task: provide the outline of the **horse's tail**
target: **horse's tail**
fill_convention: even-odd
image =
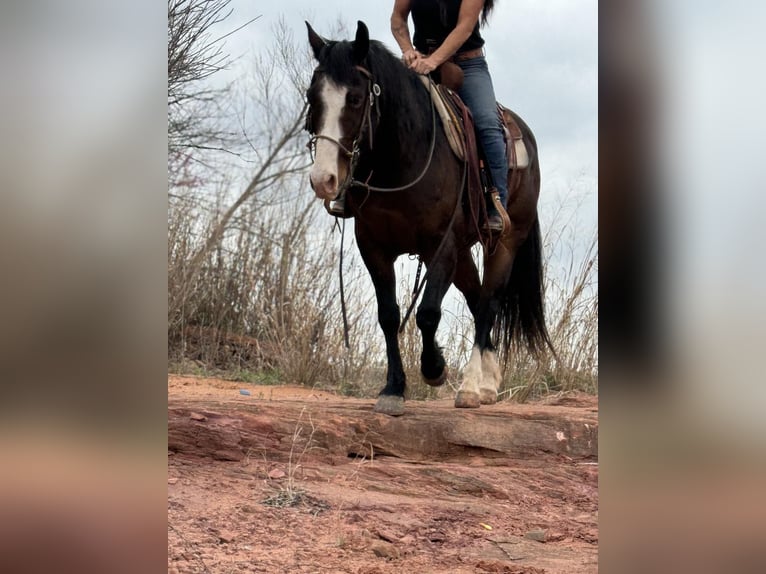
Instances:
[[[531,353],[538,354],[546,347],[556,355],[545,324],[544,301],[544,284],[541,237],[539,220],[536,218],[528,237],[520,247],[515,257],[509,281],[500,300],[500,307],[495,326],[497,343],[501,345],[506,359],[513,345],[525,343]]]

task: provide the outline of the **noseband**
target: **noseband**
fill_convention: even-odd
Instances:
[[[373,149],[373,139],[372,110],[375,109],[378,123],[381,115],[378,98],[381,93],[381,87],[375,82],[371,72],[362,66],[358,65],[354,67],[368,79],[367,89],[369,104],[366,108],[358,131],[350,150],[338,140],[321,134],[315,134],[310,137],[307,146],[312,156],[312,163],[315,158],[315,148],[317,140],[324,139],[336,145],[339,149],[349,160],[349,167],[347,176],[339,186],[336,198],[341,196],[349,187],[358,186],[365,188],[369,191],[382,192],[395,192],[405,190],[417,184],[424,176],[430,166],[435,148],[436,132],[436,115],[435,106],[429,89],[429,98],[431,106],[432,124],[432,137],[427,161],[422,171],[415,180],[405,185],[393,188],[385,188],[372,186],[367,183],[354,179],[354,173],[361,153],[360,144],[366,127],[368,128],[369,148]],[[307,125],[310,125],[310,119],[307,117]],[[433,83],[429,75],[429,83]]]

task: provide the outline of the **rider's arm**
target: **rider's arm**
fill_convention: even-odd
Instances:
[[[433,63],[435,68],[440,65],[452,57],[470,36],[480,17],[484,4],[484,0],[462,0],[458,17],[457,25],[450,33],[441,45],[429,58]],[[405,0],[405,4],[409,4],[409,0]]]
[[[411,8],[411,0],[395,0],[394,6],[390,21],[391,31],[403,54],[404,63],[408,65],[420,55],[414,48],[411,39],[408,23],[408,19]]]

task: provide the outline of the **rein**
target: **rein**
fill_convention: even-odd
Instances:
[[[467,159],[463,163],[463,172],[461,184],[456,203],[451,219],[443,235],[440,243],[431,261],[437,260],[446,242],[446,239],[453,226],[462,201],[463,194],[466,182],[468,168]],[[421,282],[418,283],[423,262],[422,258],[420,258],[418,266],[412,300],[406,312],[398,331],[399,334],[403,333],[407,322],[415,306],[421,291],[425,285],[429,275],[431,268],[427,268]]]
[[[428,158],[421,172],[414,180],[407,184],[398,187],[388,188],[372,186],[367,183],[356,180],[352,177],[349,186],[353,185],[363,187],[369,191],[380,192],[396,192],[405,190],[419,183],[425,175],[430,167],[432,161],[435,148],[436,132],[436,112],[433,98],[430,92],[433,82],[429,75],[429,98],[431,110],[432,128],[432,136],[429,148]],[[349,173],[354,174],[351,170]],[[372,136],[369,138],[372,140]]]

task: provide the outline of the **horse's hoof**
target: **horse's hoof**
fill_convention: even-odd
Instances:
[[[448,377],[448,370],[445,366],[442,372],[438,377],[434,379],[430,379],[424,376],[423,377],[423,381],[430,386],[434,387],[438,387],[443,385],[446,381]]]
[[[479,408],[481,403],[479,394],[474,392],[466,391],[458,391],[455,400],[455,408]]]
[[[489,405],[490,404],[496,404],[498,399],[498,394],[496,390],[492,389],[480,389],[480,400],[481,404]]]
[[[374,412],[385,414],[391,416],[400,416],[404,414],[404,398],[399,396],[391,395],[380,395],[374,407]]]

